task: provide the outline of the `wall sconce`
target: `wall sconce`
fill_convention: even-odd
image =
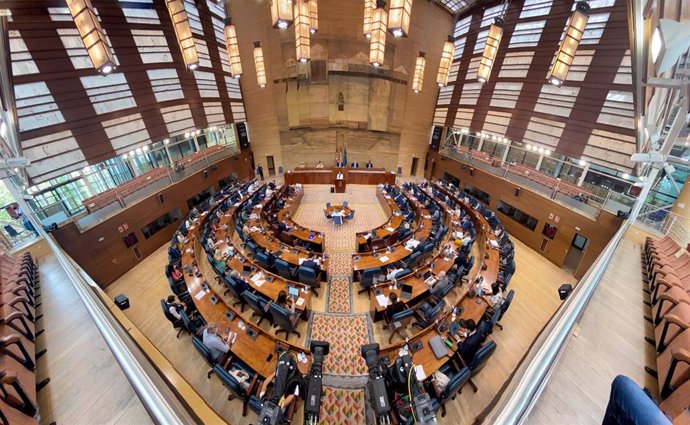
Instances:
[[[412,85],[412,88],[415,93],[419,93],[422,91],[423,85],[424,74],[426,61],[424,52],[420,51],[415,64],[415,68]]]
[[[387,20],[388,16],[385,10],[385,2],[382,0],[377,0],[376,7],[373,11],[371,28],[370,51],[370,64],[376,67],[381,66],[384,62],[385,46],[386,38]]]
[[[258,85],[262,88],[266,86],[267,80],[264,59],[263,50],[260,44],[260,41],[256,41],[254,44],[254,51],[253,49],[254,61],[257,75],[257,79]]]
[[[233,78],[239,78],[242,74],[242,69],[235,25],[232,24],[230,17],[227,17],[225,21],[224,35],[226,43],[226,47],[229,58],[231,74]]]
[[[584,1],[576,2],[576,8],[568,22],[564,35],[558,50],[557,50],[546,78],[549,83],[558,86],[562,85],[566,78],[582,37],[589,18],[589,14],[590,6]]]
[[[485,83],[489,78],[496,58],[503,32],[504,20],[497,17],[489,30],[483,54],[477,72],[477,80],[482,83]]]
[[[447,40],[444,44],[438,71],[437,78],[437,82],[439,87],[443,87],[447,86],[450,70],[451,65],[455,50],[454,40],[452,36],[449,35]]]

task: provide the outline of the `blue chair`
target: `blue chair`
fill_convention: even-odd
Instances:
[[[471,370],[471,376],[468,382],[473,388],[474,392],[478,391],[477,385],[472,381],[472,377],[473,377],[481,371],[486,364],[487,361],[496,350],[496,343],[492,340],[491,340],[480,348],[475,355],[472,361],[467,367]]]
[[[374,285],[373,279],[382,273],[382,270],[379,266],[374,268],[366,269],[361,273],[360,280],[360,286],[363,288],[358,292],[360,293],[364,292],[370,287]]]
[[[348,201],[343,201],[342,205],[345,207],[348,207],[349,203],[348,205]]]
[[[186,331],[192,335],[198,335],[203,328],[206,324],[202,317],[201,320],[202,325],[197,324],[192,321],[185,311],[180,311],[180,315],[182,319],[183,325]]]
[[[237,280],[228,274],[224,274],[218,277],[224,282],[226,289],[223,295],[227,295],[228,293],[232,293],[233,297],[238,300],[232,305],[235,306],[240,305],[242,313],[244,311],[244,307],[246,303],[242,297],[242,293],[249,287],[249,284],[243,281]]]
[[[205,345],[202,340],[202,339],[196,336],[193,336],[192,341],[193,345],[202,356],[207,363],[211,368],[207,374],[207,379],[209,379],[213,373],[213,368],[216,364],[216,362],[213,358],[209,349]]]
[[[514,297],[514,295],[515,291],[511,289],[505,299],[503,303],[500,307],[500,314],[495,325],[499,327],[499,329],[503,330],[503,326],[499,323],[503,316],[510,306]]]
[[[259,321],[256,323],[258,327],[264,319],[268,319],[270,322],[270,317],[265,308],[266,304],[271,301],[266,300],[247,290],[242,293],[242,297],[247,304],[253,312],[251,317],[259,317]]]
[[[326,208],[330,208],[331,207],[331,203],[329,202],[326,203]]]
[[[327,219],[325,220],[329,220],[330,218],[326,210],[323,210],[325,218]]]
[[[417,265],[422,256],[422,252],[416,251],[418,252],[413,252],[407,259],[406,261],[402,261],[402,262],[407,269],[414,269]]]
[[[273,323],[281,328],[276,331],[276,335],[280,332],[285,332],[286,335],[285,340],[289,340],[290,333],[296,334],[298,338],[301,338],[301,334],[296,330],[297,323],[299,322],[299,316],[295,315],[291,316],[287,309],[273,302],[269,303],[269,311],[273,320]]]
[[[246,241],[246,247],[247,255],[252,255],[250,256],[256,257],[256,253],[258,249],[257,245],[252,241],[248,241],[247,243]]]
[[[333,216],[333,224],[336,226],[340,226],[343,224],[343,220],[341,216]]]
[[[434,247],[434,244],[432,243],[426,243],[424,247],[423,248],[422,254],[425,255],[429,254],[433,251]]]
[[[263,409],[263,405],[262,401],[257,397],[259,396],[251,395],[250,395],[247,401],[248,407],[252,409],[255,413],[260,414],[261,410]]]
[[[257,251],[255,256],[260,265],[267,271],[271,271],[273,268],[273,257],[270,255],[262,251]]]
[[[396,272],[393,277],[398,280],[403,278],[411,274],[411,270],[406,268]]]
[[[436,396],[441,407],[441,416],[445,418],[446,412],[445,404],[449,399],[454,400],[458,392],[461,392],[462,387],[467,383],[471,376],[471,370],[467,367],[463,367],[459,372],[455,372],[453,368],[447,363],[441,367],[440,371],[446,375],[450,379],[444,390],[439,395],[437,392]]]
[[[302,283],[308,285],[316,294],[318,296],[317,288],[320,288],[320,282],[318,281],[317,272],[313,269],[308,267],[300,266],[298,270],[298,280]]]
[[[291,268],[288,262],[279,258],[275,260],[274,265],[278,273],[283,277],[290,280],[293,280],[295,275],[297,271],[297,268]]]
[[[165,316],[172,324],[174,329],[179,329],[178,334],[177,332],[176,338],[180,338],[179,337],[181,333],[187,331],[184,326],[183,321],[175,318],[169,311],[165,300],[161,299],[160,302],[162,310]]]
[[[350,214],[345,217],[345,219],[349,221],[353,219],[355,214],[355,210],[351,210]]]
[[[392,328],[392,332],[389,338],[389,344],[391,344],[393,339],[396,335],[400,336],[403,339],[405,339],[405,335],[404,333],[412,320],[415,314],[414,310],[410,308],[397,313],[393,315],[390,319],[390,321],[386,320],[389,324],[389,329]]]

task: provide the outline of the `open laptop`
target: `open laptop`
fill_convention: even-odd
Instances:
[[[400,297],[403,299],[410,299],[412,294],[413,288],[411,285],[403,284],[401,286],[401,290]]]

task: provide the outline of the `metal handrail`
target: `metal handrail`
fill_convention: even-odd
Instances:
[[[43,235],[66,273],[87,311],[137,395],[155,423],[160,424],[192,424],[196,422],[193,418],[129,335],[122,327],[93,289],[96,285],[86,273],[78,267],[68,255],[64,253],[52,236],[44,233]]]

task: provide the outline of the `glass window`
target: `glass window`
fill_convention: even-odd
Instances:
[[[142,228],[141,230],[145,238],[148,239],[152,236],[157,233],[164,228],[174,223],[182,217],[181,209],[177,208],[165,214],[164,214],[158,218]]]
[[[524,212],[502,201],[498,201],[497,210],[520,224],[534,231],[537,225],[538,220]]]

